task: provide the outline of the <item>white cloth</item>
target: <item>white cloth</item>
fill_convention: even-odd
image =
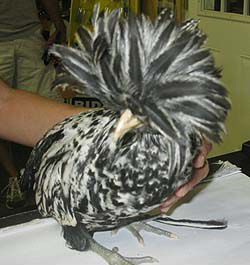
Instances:
[[[216,178],[209,182],[201,184],[192,191],[172,213],[172,217],[178,218],[201,219],[205,220],[212,219],[221,219],[225,218],[228,222],[228,228],[224,230],[203,230],[191,228],[167,226],[162,224],[156,224],[161,227],[173,232],[179,236],[179,240],[171,240],[167,238],[142,232],[146,246],[142,248],[126,229],[120,230],[118,234],[112,237],[109,232],[96,233],[94,238],[108,248],[119,247],[120,253],[127,256],[144,256],[149,255],[159,259],[159,265],[165,265],[169,264],[174,265],[219,265],[250,265],[250,179],[242,173]],[[60,226],[51,219],[37,220],[24,224],[10,228],[5,228],[0,230],[0,256],[1,264],[8,265],[67,265],[71,264],[78,265],[104,265],[107,263],[101,258],[92,252],[85,252],[81,253],[69,249],[65,246],[65,242],[61,235],[61,231]]]

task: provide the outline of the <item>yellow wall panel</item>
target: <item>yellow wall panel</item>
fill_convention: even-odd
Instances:
[[[226,123],[227,133],[224,138],[223,143],[219,145],[215,145],[211,156],[215,156],[240,150],[243,143],[250,140],[250,54],[250,36],[249,32],[250,26],[250,15],[242,15],[223,12],[224,8],[221,8],[222,12],[202,10],[201,1],[193,0],[189,0],[188,17],[197,17],[200,21],[200,28],[207,34],[208,38],[206,46],[211,49],[211,50],[214,55],[217,66],[222,69],[222,81],[227,87],[232,104],[232,108],[230,112]]]

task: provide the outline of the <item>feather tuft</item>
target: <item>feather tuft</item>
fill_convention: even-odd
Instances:
[[[220,80],[220,71],[215,66],[214,60],[209,50],[203,47],[207,37],[198,28],[198,21],[191,19],[179,25],[175,23],[172,13],[165,9],[154,23],[143,15],[137,17],[131,14],[124,18],[119,10],[105,11],[100,17],[98,4],[95,8],[92,21],[93,27],[93,32],[83,28],[78,30],[78,37],[80,50],[58,46],[54,46],[51,51],[62,59],[65,68],[79,83],[83,84],[86,93],[98,97],[107,107],[122,111],[129,108],[133,114],[147,126],[161,134],[177,141],[184,137],[188,138],[191,132],[195,131],[204,133],[211,141],[221,142],[221,135],[225,130],[223,125],[230,106],[226,90]],[[134,104],[132,98],[136,98],[136,104]]]

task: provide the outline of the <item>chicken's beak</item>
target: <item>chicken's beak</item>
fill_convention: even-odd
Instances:
[[[113,140],[116,141],[124,135],[125,133],[134,128],[138,128],[142,126],[142,122],[137,119],[137,117],[135,117],[129,109],[126,109],[124,113],[121,116],[118,122],[115,130],[113,136]]]

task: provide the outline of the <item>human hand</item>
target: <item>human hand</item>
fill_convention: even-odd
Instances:
[[[193,161],[193,167],[194,169],[192,177],[188,182],[176,190],[176,192],[172,195],[160,206],[160,210],[162,213],[166,213],[177,201],[183,197],[199,183],[200,181],[206,177],[209,171],[209,166],[207,160],[207,156],[209,152],[210,152],[212,148],[212,144],[210,143],[205,139],[203,139],[203,142],[196,156]]]

